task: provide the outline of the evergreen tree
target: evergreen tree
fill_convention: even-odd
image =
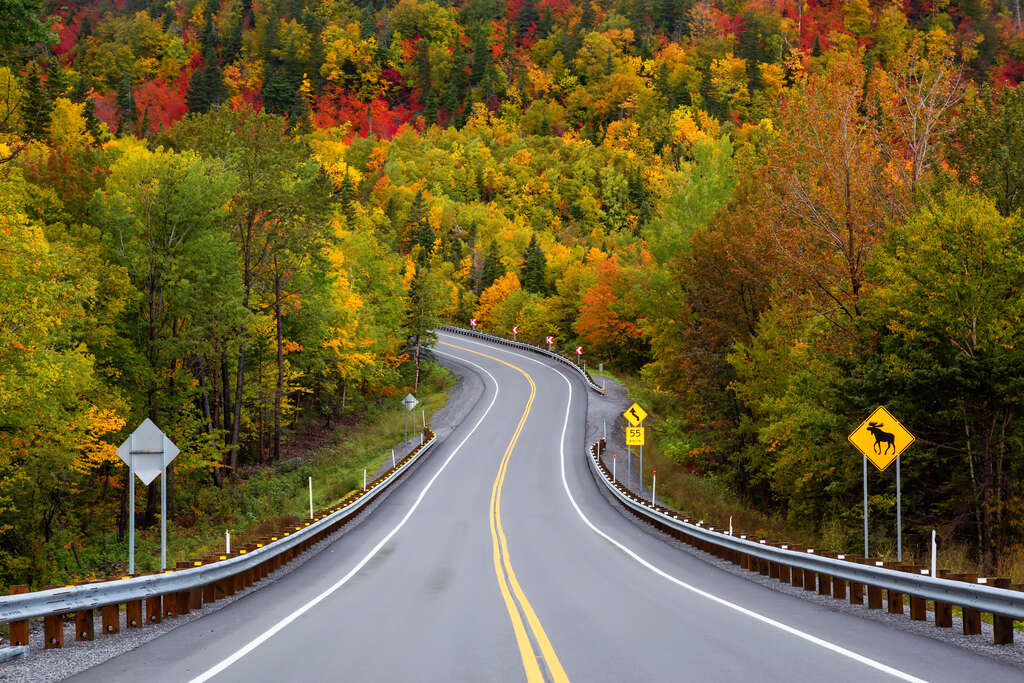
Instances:
[[[480,84],[488,70],[491,63],[491,55],[487,32],[483,25],[477,25],[471,29],[470,33],[472,44],[472,54],[473,56],[470,71],[469,80],[470,85],[474,87]]]
[[[420,38],[416,56],[417,76],[417,83],[420,89],[420,103],[423,108],[424,115],[428,123],[435,123],[438,107],[438,100],[436,91],[433,87],[429,51],[429,44],[427,40]]]
[[[540,18],[537,29],[537,37],[542,39],[548,36],[551,32],[554,26],[554,18],[549,6],[545,6]]]
[[[90,134],[97,145],[103,142],[106,138],[99,120],[95,114],[95,102],[93,98],[86,96],[84,103],[83,116],[87,130]]]
[[[27,138],[41,140],[47,137],[50,127],[50,118],[53,108],[53,102],[48,96],[41,80],[41,71],[38,64],[35,64],[29,69],[24,81],[24,94],[22,102],[22,113],[24,133]]]
[[[186,102],[191,112],[204,113],[224,102],[226,98],[226,92],[220,67],[217,47],[219,40],[213,21],[212,9],[208,9],[206,13],[206,20],[202,36],[202,46],[201,50],[203,63],[191,76],[186,94]],[[213,7],[211,2],[208,7]]]
[[[342,212],[350,225],[354,223],[355,219],[354,202],[356,191],[354,184],[347,169],[341,183],[338,192]]]
[[[491,286],[497,279],[506,274],[505,267],[501,260],[498,246],[496,241],[492,241],[485,257],[481,284],[481,288],[485,289]]]
[[[524,260],[521,272],[521,279],[522,285],[525,290],[542,294],[546,291],[546,259],[534,233],[524,255]]]
[[[520,39],[526,36],[532,31],[536,29],[540,19],[538,12],[533,0],[524,0],[523,4],[516,18],[516,32]]]
[[[120,116],[118,120],[118,133],[123,133],[131,130],[131,126],[136,122],[136,110],[134,98],[132,94],[131,80],[131,76],[126,74],[118,81],[116,95],[117,102],[120,112]]]
[[[410,284],[406,302],[406,317],[403,331],[406,337],[410,354],[415,363],[414,392],[418,391],[421,360],[430,360],[430,347],[436,339],[436,335],[433,331],[437,324],[439,318],[434,308],[435,302],[425,266],[417,265]]]
[[[421,249],[419,259],[422,264],[429,258],[433,250],[435,238],[434,232],[427,218],[427,203],[422,190],[418,190],[410,207],[407,222],[407,243],[410,249],[414,245],[420,245]]]
[[[51,102],[65,95],[68,84],[65,76],[64,71],[56,57],[52,57],[47,61],[46,74],[45,93]]]

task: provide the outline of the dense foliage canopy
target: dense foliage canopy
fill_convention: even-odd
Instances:
[[[1024,423],[1021,416],[1024,144],[1024,35],[1018,1],[562,0],[397,0],[223,0],[57,2],[48,17],[32,2],[8,2],[14,20],[0,28],[0,570],[0,583],[59,572],[113,519],[124,534],[128,490],[113,448],[143,416],[155,419],[183,447],[171,481],[178,523],[202,512],[204,496],[246,467],[280,460],[304,425],[331,423],[363,405],[416,389],[437,322],[479,320],[484,329],[537,342],[552,334],[561,349],[582,343],[588,358],[640,376],[665,402],[664,450],[686,471],[720,478],[750,504],[813,530],[830,521],[856,531],[861,467],[844,437],[878,403],[889,405],[920,438],[906,458],[905,515],[912,531],[939,526],[946,539],[965,541],[989,569],[1024,536]],[[884,511],[894,504],[891,478],[872,475],[873,508]],[[153,525],[157,508],[151,490],[139,523]]]

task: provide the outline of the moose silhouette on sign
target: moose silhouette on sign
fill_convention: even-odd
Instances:
[[[883,431],[881,423],[875,422],[869,422],[867,429],[875,438],[875,442],[873,447],[876,454],[887,454],[890,448],[895,452],[895,434]],[[887,444],[883,452],[882,448],[882,444]]]

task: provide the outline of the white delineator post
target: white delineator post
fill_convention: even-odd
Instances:
[[[733,517],[734,516],[730,515],[729,522],[729,535],[732,536],[733,534]]]
[[[229,530],[225,530],[225,540],[226,554],[230,554],[231,550],[230,541],[230,534]]]
[[[656,471],[652,470],[652,489],[651,502],[652,506],[656,504],[656,498],[655,494],[656,484]]]
[[[391,448],[391,453],[393,469],[396,467],[395,454],[394,448]]]
[[[363,489],[364,493],[366,491],[366,487],[367,473],[365,468],[364,467],[363,485]]]
[[[309,516],[312,521],[314,515],[313,504],[312,477],[311,479],[311,475],[308,479],[309,491]]]
[[[936,533],[933,528],[931,536],[931,576],[936,579],[937,553]]]
[[[616,465],[617,459],[615,455],[613,455],[613,483],[617,482],[616,481]]]

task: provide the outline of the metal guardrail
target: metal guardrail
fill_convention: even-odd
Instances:
[[[846,584],[850,585],[851,603],[863,604],[863,591],[867,588],[870,608],[882,608],[881,589],[888,592],[890,613],[903,613],[903,595],[911,597],[911,619],[926,621],[926,600],[934,601],[936,626],[952,626],[951,605],[961,606],[965,635],[980,634],[980,612],[993,614],[995,644],[1013,643],[1013,620],[1024,621],[1024,591],[989,585],[989,579],[953,579],[929,576],[930,570],[885,567],[883,562],[841,555],[828,557],[809,549],[797,549],[788,544],[774,543],[704,526],[702,522],[692,522],[675,511],[645,500],[613,479],[600,457],[605,447],[602,439],[589,448],[588,458],[593,474],[624,508],[671,535],[749,570],[813,590],[816,582],[819,593],[845,599]]]
[[[88,616],[88,622],[76,636],[80,640],[92,640],[92,609],[103,608],[104,630],[111,633],[119,631],[118,605],[137,605],[135,618],[129,608],[127,618],[130,626],[142,627],[141,601],[147,601],[148,621],[158,622],[161,617],[178,615],[251,585],[338,529],[358,514],[384,490],[403,475],[436,444],[438,436],[428,429],[423,436],[430,436],[393,467],[365,486],[366,490],[353,493],[336,506],[316,513],[312,521],[303,522],[261,543],[252,544],[208,562],[197,560],[186,563],[193,566],[151,574],[9,595],[0,597],[0,623],[11,623],[11,641],[13,645],[28,645],[28,620],[45,616],[45,643],[47,648],[63,646],[62,616],[69,613]],[[112,616],[107,608],[113,606]],[[163,596],[164,606],[158,603]]]
[[[449,325],[441,325],[437,329],[461,335],[483,339],[490,342],[540,354],[553,359],[569,367],[580,374],[589,387],[599,393],[604,394],[605,390],[595,382],[585,370],[570,359],[541,347],[506,339],[502,337],[487,334]]]

